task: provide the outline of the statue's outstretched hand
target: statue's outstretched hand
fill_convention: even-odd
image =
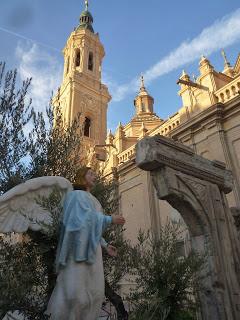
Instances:
[[[111,245],[108,245],[106,250],[107,250],[108,255],[110,255],[112,257],[116,257],[117,255],[117,248]]]
[[[114,224],[123,225],[125,224],[125,220],[124,217],[123,217],[120,215],[112,215],[112,223]]]

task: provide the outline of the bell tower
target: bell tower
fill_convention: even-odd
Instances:
[[[93,18],[88,9],[88,0],[85,0],[85,10],[80,14],[79,24],[70,35],[63,50],[64,60],[64,64],[63,81],[54,99],[54,103],[60,106],[66,125],[71,123],[79,112],[81,114],[80,119],[83,135],[83,144],[87,147],[92,147],[97,144],[104,144],[107,134],[107,107],[111,97],[106,86],[101,81],[101,68],[103,59],[105,54],[103,45],[100,41],[98,33],[95,33],[93,27]]]

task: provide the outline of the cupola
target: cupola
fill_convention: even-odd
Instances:
[[[88,10],[88,5],[89,7],[88,0],[85,0],[85,10],[81,13],[80,18],[80,23],[77,29],[87,29],[93,33],[94,33],[94,30],[92,26],[93,22],[93,18],[91,14]]]
[[[137,115],[143,114],[146,113],[153,113],[153,109],[154,99],[150,96],[145,87],[144,81],[144,77],[142,75],[141,77],[141,86],[138,94],[134,101],[134,104],[136,108],[136,111]]]

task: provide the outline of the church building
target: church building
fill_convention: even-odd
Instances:
[[[217,71],[206,57],[202,56],[199,61],[199,75],[192,80],[184,70],[178,81],[179,87],[179,94],[182,99],[182,106],[171,116],[167,119],[162,119],[154,111],[154,99],[147,90],[142,76],[138,94],[132,103],[136,114],[125,124],[119,124],[114,133],[110,132],[107,135],[107,107],[111,97],[106,86],[101,81],[101,68],[104,55],[104,48],[93,28],[93,18],[88,9],[88,0],[86,6],[80,17],[80,23],[71,34],[63,50],[64,58],[64,66],[63,81],[54,101],[61,106],[65,121],[69,124],[80,111],[81,115],[81,122],[83,126],[83,144],[88,150],[92,148],[98,158],[104,158],[101,163],[105,176],[115,176],[119,182],[120,205],[119,210],[127,220],[126,227],[126,236],[134,242],[139,229],[152,229],[158,232],[160,226],[168,220],[177,221],[180,217],[179,213],[166,202],[158,199],[152,183],[150,173],[139,169],[135,163],[135,144],[145,136],[153,136],[158,134],[169,137],[190,147],[198,154],[209,159],[225,163],[226,167],[232,171],[234,176],[234,190],[227,196],[230,207],[240,207],[240,54],[237,58],[235,64],[231,65],[223,50],[223,70]]]

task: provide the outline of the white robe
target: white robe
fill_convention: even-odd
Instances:
[[[100,244],[98,245],[95,262],[92,265],[84,262],[75,262],[73,257],[69,258],[66,267],[62,268],[58,275],[56,285],[50,299],[46,313],[51,315],[50,320],[97,320],[105,297],[104,292],[105,291],[104,284],[104,277],[102,257],[102,250]],[[97,211],[102,211],[102,207],[96,198],[89,193],[89,197],[93,201]]]

